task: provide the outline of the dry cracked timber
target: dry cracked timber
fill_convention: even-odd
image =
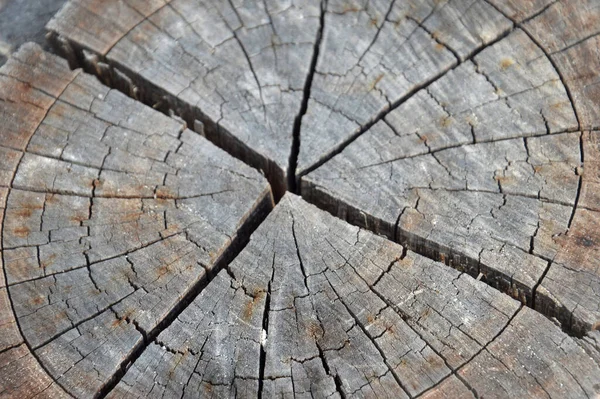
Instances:
[[[0,397],[153,397],[387,397],[391,398],[500,397],[599,397],[600,393],[600,123],[600,1],[546,1],[479,0],[415,1],[70,0],[48,25],[48,40],[65,60],[27,43],[0,70],[0,215],[2,223],[0,294]]]

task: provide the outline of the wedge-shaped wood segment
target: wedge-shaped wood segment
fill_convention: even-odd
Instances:
[[[301,139],[297,174],[301,175],[328,157],[344,144],[417,90],[440,76],[485,46],[503,36],[512,26],[512,22],[484,1],[429,1],[329,1],[324,23],[323,38],[311,88],[307,111],[302,120]]]
[[[15,316],[26,342],[52,377],[72,395],[90,397],[102,391],[131,356],[185,305],[200,289],[205,280],[232,257],[272,206],[270,189],[265,179],[257,172],[224,152],[177,121],[100,84],[92,75],[69,70],[66,62],[34,45],[26,45],[0,69],[0,95],[3,123],[0,127],[1,176],[3,207],[2,255],[7,286]],[[10,338],[14,347],[19,338]]]
[[[250,243],[230,265],[227,271],[223,270],[131,366],[109,397],[261,397],[299,396],[326,397],[413,397],[423,393],[442,396],[449,389],[465,398],[475,392],[485,397],[501,393],[493,384],[524,397],[542,397],[544,393],[564,397],[592,396],[600,391],[600,386],[595,385],[600,368],[586,351],[583,341],[569,337],[547,319],[487,285],[442,264],[404,250],[401,246],[331,216],[291,194],[287,194],[252,236]]]
[[[332,160],[303,179],[302,193],[312,201],[353,222],[396,239],[413,249],[477,276],[482,273],[488,283],[528,303],[532,302],[534,292],[550,263],[563,248],[555,238],[567,233],[577,199],[582,163],[581,134],[577,131],[577,120],[564,86],[548,58],[524,32],[518,29],[504,39],[487,48],[413,96],[375,125]],[[574,320],[574,328],[592,329],[593,324],[586,321],[585,326]]]
[[[175,0],[171,1],[71,0],[48,25],[56,48],[76,63],[82,63],[108,79],[124,73],[134,80],[137,95],[148,101],[160,102],[164,96],[172,107],[187,120],[202,120],[207,136],[252,165],[263,168],[277,183],[280,194],[286,186],[285,176],[293,185],[296,166],[301,174],[324,160],[364,128],[417,89],[437,78],[451,67],[500,37],[512,27],[512,22],[483,0],[471,2],[460,0],[410,2],[387,0],[320,1],[308,0],[298,2],[258,1]],[[90,50],[99,57],[88,57],[80,50]],[[115,69],[106,69],[106,62]]]
[[[513,0],[489,0],[495,7],[516,22],[521,23],[523,27],[550,57],[559,70],[571,93],[572,99],[580,121],[582,130],[595,129],[600,128],[600,112],[597,105],[600,100],[600,75],[597,71],[600,67],[600,60],[598,56],[600,25],[600,6],[597,0],[563,0],[559,1],[547,0],[521,1]]]
[[[600,271],[597,245],[600,241],[598,226],[600,206],[599,163],[600,158],[598,132],[583,134],[581,145],[584,164],[579,198],[568,233],[559,237],[560,249],[538,290],[536,308],[547,314],[556,315],[564,324],[579,323],[583,329],[600,329]],[[600,30],[600,2],[593,0],[576,1],[572,0],[554,2],[549,1],[519,2],[503,0],[494,0],[498,7],[512,9],[515,13],[530,17],[522,26],[548,55],[561,74],[570,94],[582,130],[600,128],[600,84],[599,34]]]
[[[167,96],[173,108],[193,110],[185,118],[203,120],[207,136],[234,151],[241,158],[273,175],[276,182],[284,183],[292,146],[294,120],[300,111],[304,91],[319,30],[321,7],[317,0],[300,1],[293,4],[275,1],[254,1],[234,2],[215,0],[136,1],[106,0],[76,0],[68,3],[49,25],[49,29],[63,35],[78,48],[90,49],[134,78],[140,90],[153,88],[159,95],[154,101]]]

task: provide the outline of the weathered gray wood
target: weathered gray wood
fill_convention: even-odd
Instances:
[[[76,396],[94,396],[111,381],[123,365],[164,320],[184,305],[212,269],[222,264],[244,237],[272,206],[270,187],[259,173],[231,157],[181,124],[99,83],[95,78],[80,71],[69,72],[65,62],[33,45],[22,48],[1,70],[0,99],[11,108],[2,135],[2,184],[9,187],[2,191],[3,228],[2,232],[4,271],[16,318],[24,337],[52,378]],[[20,342],[11,326],[12,312],[7,301],[6,339],[8,348]],[[30,111],[30,107],[41,110],[36,127],[21,123]],[[67,76],[58,87],[55,76]]]
[[[109,397],[141,397],[152,396],[193,397],[200,395],[256,397],[288,396],[313,397],[345,396],[410,397],[425,393],[427,397],[446,394],[467,395],[474,385],[495,380],[494,369],[480,364],[490,356],[497,356],[504,362],[499,377],[523,396],[537,396],[542,389],[573,397],[598,392],[597,375],[600,369],[583,348],[583,343],[566,335],[549,320],[484,284],[441,264],[404,250],[400,246],[329,215],[288,193],[252,236],[249,244],[230,265],[227,272],[223,270],[134,363]],[[523,376],[522,365],[545,377],[532,385],[533,377]],[[532,354],[541,359],[543,366],[532,363]],[[485,397],[502,392],[490,390]],[[556,351],[556,345],[562,345],[565,351]],[[554,380],[562,384],[561,388],[553,385]]]
[[[208,137],[246,161],[264,169],[277,183],[279,192],[285,187],[285,175],[297,171],[302,173],[329,156],[360,130],[414,90],[441,75],[451,67],[499,37],[511,28],[512,22],[485,1],[470,2],[459,0],[411,3],[387,0],[376,1],[326,2],[308,1],[288,7],[275,2],[195,2],[180,0],[162,3],[152,1],[146,6],[124,2],[72,0],[48,25],[57,49],[74,60],[79,48],[91,49],[114,67],[132,76],[139,89],[168,97],[171,104],[180,113],[204,121]],[[89,67],[108,78],[108,74],[95,60]],[[318,53],[316,68],[311,71],[311,60]],[[301,117],[301,124],[294,126],[295,119]]]
[[[173,1],[132,2],[86,0],[69,2],[48,26],[50,30],[60,33],[74,43],[90,49],[121,67],[124,72],[130,72],[145,86],[157,87],[160,97],[168,96],[174,109],[192,109],[192,118],[205,121],[205,133],[246,161],[266,171],[280,184],[284,184],[292,146],[294,119],[300,111],[304,88],[319,27],[320,7],[318,1],[312,0],[289,5],[275,1],[242,2],[177,0]]]
[[[595,1],[329,1],[71,0],[49,26],[51,41],[73,66],[81,66],[130,98],[28,45],[0,71],[0,208],[2,227],[0,300],[0,396],[37,397],[89,396],[134,397],[262,396],[339,397],[600,397],[600,278],[598,261],[600,189],[597,95],[598,9]],[[288,193],[233,263],[228,261],[271,206],[269,187],[260,175],[185,128],[184,120],[227,151],[265,172],[274,185],[277,198],[300,175],[304,197],[351,223],[343,222]],[[179,118],[169,118],[133,100],[138,100]]]
[[[555,2],[554,0],[532,0],[528,1],[510,0],[488,0],[490,4],[494,6],[507,17],[517,23],[521,23],[537,15]]]
[[[537,309],[560,320],[565,325],[571,325],[576,330],[597,329],[600,324],[598,288],[600,284],[596,252],[596,244],[600,239],[597,235],[596,228],[599,218],[596,211],[600,209],[600,198],[598,194],[598,140],[596,132],[583,134],[582,147],[583,169],[577,173],[581,175],[581,189],[571,227],[567,233],[557,237],[557,254],[538,290]],[[597,1],[564,1],[548,3],[536,2],[510,2],[496,0],[498,8],[511,8],[518,14],[527,15],[529,19],[522,26],[551,58],[568,90],[578,117],[580,129],[596,129],[600,122],[597,104],[600,97],[598,90],[598,70],[600,66],[598,55],[599,10]]]
[[[600,201],[598,188],[599,184],[600,137],[599,132],[584,132],[582,139],[582,147],[584,154],[584,163],[581,189],[577,208],[574,213],[572,223],[568,232],[556,238],[557,253],[552,264],[537,290],[536,308],[542,312],[557,318],[565,325],[572,325],[573,330],[582,331],[597,330],[600,326],[600,311],[598,305],[600,301],[600,273],[597,244],[600,240],[598,229],[600,225]]]
[[[42,117],[43,113],[50,105],[49,97],[36,89],[44,85],[49,93],[55,93],[72,72],[56,67],[53,62],[47,63],[41,53],[30,54],[29,61],[30,65],[24,64],[22,68],[14,69],[0,68],[0,79],[2,90],[0,90],[0,119],[0,137],[3,144],[15,145],[20,149],[21,138],[27,135],[28,129]],[[0,275],[0,397],[7,398],[65,398],[70,397],[43,369],[25,344],[14,315],[6,284],[4,270],[4,256],[0,256],[0,265],[3,271]],[[0,146],[0,223],[3,223],[7,199],[12,178],[22,155],[20,151]],[[22,52],[13,56],[14,63],[23,61]],[[43,79],[43,73],[53,75],[53,79]],[[29,80],[29,84],[19,82],[15,80]],[[17,106],[14,101],[21,101],[22,108]],[[0,255],[3,255],[2,246],[0,242]],[[14,112],[18,110],[26,112]]]
[[[501,336],[469,363],[460,369],[457,375],[470,386],[471,391],[466,389],[457,378],[447,378],[440,385],[420,396],[424,398],[473,397],[475,392],[480,397],[558,397],[565,398],[594,397],[598,393],[598,377],[587,374],[583,371],[587,367],[598,368],[598,364],[581,346],[582,342],[562,336],[559,329],[541,315],[527,308],[523,308]],[[547,346],[558,350],[545,350]],[[490,376],[490,369],[495,372]],[[572,361],[575,356],[578,360]]]
[[[580,133],[560,133],[578,128],[577,122],[565,89],[551,63],[522,30],[517,30],[506,38],[486,49],[416,94],[351,144],[339,155],[303,179],[302,193],[310,200],[353,222],[396,238],[410,247],[476,276],[482,273],[488,283],[530,304],[533,292],[558,249],[553,237],[566,233],[577,195],[581,162]]]
[[[458,373],[480,397],[554,397],[569,398],[592,397],[597,396],[599,388],[597,375],[588,373],[588,370],[598,368],[598,364],[583,349],[578,341],[566,336],[547,319],[529,308],[523,308],[502,334],[471,362],[463,367]],[[493,378],[482,378],[489,370],[494,370]]]
[[[538,11],[538,15],[526,22],[523,26],[549,55],[561,73],[563,79],[570,90],[572,100],[578,115],[581,129],[597,129],[600,125],[600,113],[596,105],[600,97],[597,71],[600,66],[598,58],[598,39],[600,15],[597,1],[593,0],[583,1],[564,1],[554,2]]]
[[[348,2],[330,1],[325,19],[323,40],[317,64],[306,115],[302,119],[301,141],[297,173],[302,174],[313,165],[321,161],[358,132],[416,89],[433,80],[486,44],[496,39],[511,27],[512,23],[484,1],[445,1],[441,2],[429,1],[413,2],[391,1],[367,2],[362,1]],[[485,26],[473,21],[486,20]]]

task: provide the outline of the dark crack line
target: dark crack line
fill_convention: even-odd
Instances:
[[[164,4],[162,5],[149,15],[145,16],[139,12],[139,11],[132,7],[130,8],[143,18],[135,24],[116,41],[105,51],[104,55],[109,54],[114,47],[119,43],[121,39],[127,36],[142,24],[145,22],[151,20],[149,19],[162,11],[165,7],[170,6],[171,0],[166,0]],[[101,15],[95,14],[97,15],[104,19]]]
[[[476,398],[480,397],[477,392],[459,373],[461,369],[474,359],[491,345],[497,338],[503,334],[505,330],[509,327],[514,319],[520,312],[524,305],[521,305],[509,319],[505,325],[489,342],[484,345],[472,356],[466,361],[454,369],[452,373],[443,378],[437,383],[423,392],[416,396],[415,399],[425,394],[434,390],[450,377],[454,375],[473,393]]]
[[[388,19],[395,5],[396,1],[397,0],[392,0],[388,9],[377,31],[372,40],[367,47],[356,63],[356,65],[360,65],[361,62],[366,55],[370,50],[377,40],[384,26],[388,21],[389,23]]]
[[[388,239],[393,241],[420,255],[468,274],[472,277],[479,279],[482,267],[488,272],[488,276],[481,281],[493,289],[509,296],[521,302],[523,306],[529,307],[549,319],[553,318],[555,314],[548,314],[534,308],[533,304],[534,288],[528,291],[526,286],[519,284],[513,280],[512,276],[492,268],[478,259],[466,255],[458,250],[449,248],[430,240],[415,235],[400,227],[401,218],[407,209],[414,209],[418,211],[419,197],[414,206],[404,206],[394,224],[385,222],[385,226],[381,226],[379,231],[370,231],[384,236]],[[353,219],[351,214],[359,211],[355,208],[343,218],[336,214],[336,206],[331,207],[337,200],[328,195],[326,191],[319,191],[320,199],[316,202],[312,197],[307,200],[335,217],[355,226],[368,229],[369,223],[363,225],[361,221]],[[580,337],[581,334],[571,329],[572,321],[562,326],[563,332],[572,337]],[[493,284],[493,281],[503,281],[508,286],[516,289],[516,293],[505,291]],[[539,286],[551,265],[547,265],[539,280],[535,283],[535,289]],[[509,245],[525,254],[529,254],[529,248],[525,249],[513,246],[505,241],[504,245]],[[537,258],[551,263],[551,260],[538,254],[532,254]],[[531,303],[526,303],[528,298],[523,298],[522,294],[529,294]],[[460,263],[456,263],[455,259],[459,259]]]
[[[105,383],[99,391],[97,397],[103,398],[110,393],[126,373],[128,365],[134,363],[163,330],[169,327],[172,323],[202,291],[223,268],[233,259],[237,256],[246,245],[252,232],[260,225],[270,211],[270,195],[264,195],[261,201],[257,203],[252,215],[248,217],[233,240],[229,244],[215,263],[213,268],[192,285],[186,294],[151,331],[145,332],[138,327],[135,320],[125,320],[133,324],[143,337],[143,343],[134,348],[130,355],[126,357],[120,365],[117,372]],[[104,312],[128,297],[128,295],[117,302],[72,326],[74,328]],[[52,375],[36,355],[29,343],[24,340],[31,352],[48,375]],[[11,306],[22,337],[24,336],[11,299]],[[48,343],[65,332],[64,331],[44,342]],[[97,262],[89,263],[79,268],[87,268]],[[57,381],[59,385],[68,392],[67,388],[63,386]],[[164,240],[163,236],[155,242]],[[36,346],[39,349],[44,344]],[[6,270],[4,270],[6,280]],[[269,211],[265,212],[266,207]]]
[[[310,95],[310,90],[318,56],[319,48],[322,37],[324,22],[325,7],[322,4],[321,23],[319,31],[317,35],[317,40],[315,44],[315,51],[312,58],[310,71],[305,86],[304,95],[300,112],[296,118],[294,125],[292,149],[290,156],[290,166],[287,177],[288,185],[288,189],[291,191],[296,191],[297,182],[295,173],[300,146],[300,126],[302,117],[306,112]],[[358,133],[354,135],[337,149],[323,160],[312,166],[302,173],[306,174],[315,169],[342,151],[347,146],[377,122],[385,117],[390,112],[399,106],[419,90],[428,86],[446,74],[446,73],[462,63],[460,63],[442,72],[438,76],[412,90],[404,96],[389,109],[379,114],[374,120],[374,121],[362,128]],[[509,30],[503,35],[501,35],[493,41],[475,51],[469,58],[470,60],[478,53],[484,49],[494,44],[498,41],[502,39],[514,30],[514,28]],[[546,51],[541,49],[550,61],[559,75],[565,89],[572,105],[574,104],[568,86],[564,85],[564,80],[559,71],[556,67],[552,59],[548,55]],[[475,356],[485,349],[492,342],[506,329],[512,320],[519,312],[518,310],[511,318],[505,327],[489,343],[484,346]],[[570,226],[576,209],[579,196],[579,189],[573,210],[573,214],[569,223]],[[525,30],[529,37],[541,48],[538,42]],[[146,345],[138,351],[136,358],[141,354],[147,345]],[[163,326],[161,330],[167,327],[174,320],[173,318],[170,322]],[[128,359],[123,365],[127,365],[130,360],[132,362],[136,360]],[[579,127],[581,127],[577,113],[575,112]],[[583,164],[583,147],[581,150],[581,160]],[[549,264],[540,281],[542,280],[550,265]],[[11,298],[11,305],[14,314],[14,306]],[[110,389],[105,391],[103,396],[110,392]],[[113,387],[118,383],[119,377],[118,380],[114,382]],[[147,17],[140,21],[141,23],[147,19]],[[265,313],[268,313],[268,306],[265,310]],[[42,363],[38,361],[45,370],[45,368]],[[215,267],[215,270],[220,270],[220,268]],[[5,277],[6,279],[6,271],[4,271]],[[538,15],[539,13],[529,19],[528,20]],[[443,380],[436,385],[437,387]],[[580,186],[581,184],[581,176],[580,178]],[[523,21],[519,26],[526,21]],[[547,8],[546,6],[542,12]],[[36,355],[31,351],[32,354]],[[492,7],[497,8],[492,5]]]
[[[572,210],[567,226],[570,231],[571,227],[577,210],[582,188],[583,178],[583,174],[579,175],[578,185],[576,193],[575,199]],[[584,167],[584,150],[583,137],[583,133],[580,133],[579,141],[580,151],[580,165]]]
[[[301,142],[301,125],[303,116],[306,114],[310,97],[312,85],[320,50],[321,43],[323,38],[323,33],[325,21],[325,15],[327,8],[327,0],[322,0],[321,5],[320,23],[316,38],[308,76],[305,82],[303,93],[303,97],[300,110],[294,121],[292,142],[287,173],[287,190],[298,194],[297,179],[296,172]]]
[[[546,50],[535,37],[531,34],[527,28],[523,26],[524,24],[545,12],[545,11],[556,2],[554,2],[544,8],[532,16],[518,23],[516,22],[488,0],[485,0],[487,4],[503,15],[514,23],[516,27],[520,28],[540,50],[546,57],[559,77],[560,80],[565,90],[577,122],[577,130],[581,131],[582,125],[574,103],[572,94],[569,87],[566,82],[562,73],[551,56],[555,53],[550,54]],[[570,228],[576,212],[581,191],[582,181],[582,176],[580,176],[576,197],[571,216],[568,223],[568,227]],[[580,161],[582,166],[584,163],[584,150],[582,137],[580,137]],[[585,39],[586,41],[589,37]]]
[[[583,133],[581,132],[582,126],[580,118],[575,106],[572,93],[562,73],[551,56],[555,53],[550,54],[546,50],[536,38],[531,34],[527,28],[523,26],[524,24],[540,15],[557,2],[555,1],[545,7],[530,17],[518,23],[516,22],[488,0],[484,1],[501,14],[515,23],[515,26],[520,28],[540,50],[546,57],[559,77],[569,100],[577,122],[577,128],[580,132],[580,138],[579,142],[580,148],[580,165],[583,166],[585,157],[584,156]],[[582,187],[583,176],[580,175],[576,194],[571,214],[567,226],[567,234],[571,227],[578,207]],[[536,291],[544,279],[551,266],[552,262],[549,263],[538,282],[537,282],[532,291],[532,306],[534,310]],[[574,313],[574,309],[570,313],[570,321],[568,326],[562,325],[563,331],[570,335],[573,333],[572,328],[572,321]],[[555,315],[547,315],[543,313],[546,317],[552,317]],[[589,39],[589,36],[582,41]]]
[[[289,212],[292,219],[292,227],[291,225],[292,234],[296,250],[297,257],[304,280],[304,285],[310,300],[312,309],[320,325],[324,332],[324,326],[319,315],[314,303],[314,300],[308,285],[308,278],[302,257],[295,229],[295,219],[293,213]],[[315,337],[314,343],[318,350],[324,372],[333,380],[337,392],[342,399],[346,397],[341,379],[337,373],[335,375],[331,374],[330,368],[321,346]]]
[[[262,87],[259,80],[251,60],[251,58],[246,49],[243,43],[239,37],[237,31],[230,26],[228,26],[232,32],[234,37],[242,51],[248,63],[251,72],[256,83],[260,98],[262,104],[263,116],[265,123],[267,120],[266,107],[263,94]],[[232,0],[227,0],[230,6],[239,20],[242,27],[244,23],[233,3]],[[270,16],[268,9],[265,9],[266,14]],[[221,18],[225,21],[227,20],[221,14]],[[275,26],[272,26],[273,31]]]
[[[274,161],[249,146],[220,125],[220,120],[211,120],[194,104],[185,104],[174,95],[155,85],[155,83],[140,76],[121,63],[111,60],[107,53],[103,55],[75,41],[65,38],[55,31],[50,30],[47,36],[50,45],[60,56],[68,60],[70,69],[82,68],[85,72],[94,76],[103,84],[108,87],[119,91],[129,97],[161,113],[184,123],[185,127],[199,134],[234,158],[257,170],[266,177],[273,192],[275,202],[279,201],[285,192],[286,188],[286,179],[280,166]],[[148,18],[141,22],[147,21],[153,24]],[[95,55],[90,58],[89,54]]]
[[[577,111],[575,108],[575,103],[571,92],[560,70],[552,57],[551,57],[554,53],[550,54],[546,50],[535,37],[531,34],[527,28],[523,26],[524,24],[540,15],[556,2],[550,4],[532,16],[518,23],[516,22],[488,0],[485,0],[487,4],[494,8],[498,12],[513,22],[515,26],[521,29],[540,50],[546,57],[559,77],[560,80],[565,90],[577,122],[577,130],[581,131],[582,125]],[[576,212],[581,191],[582,181],[582,176],[580,176],[575,202],[573,206],[573,210],[568,223],[568,227],[570,228]],[[582,137],[580,137],[580,161],[582,166],[584,163],[584,150]],[[589,37],[585,39],[586,41]]]
[[[551,267],[553,263],[550,259],[549,259],[546,267],[542,274],[532,289],[532,291],[531,308],[537,311],[536,306],[536,300],[537,290],[540,285],[544,279]]]
[[[328,241],[329,244],[336,253],[345,260],[346,263],[361,280],[366,284],[370,291],[378,297],[387,307],[391,308],[420,339],[441,359],[451,373],[449,375],[453,374],[468,388],[472,390],[468,383],[457,374],[457,370],[469,361],[473,359],[475,355],[473,356],[460,366],[456,368],[451,367],[446,358],[426,340],[423,336],[409,321],[409,317],[400,309],[395,305],[376,288],[376,283],[369,285],[367,281],[361,276],[349,260],[343,257],[341,253]],[[376,341],[376,337],[371,336],[366,330],[359,320],[351,311],[340,296],[341,302],[355,319],[356,323],[362,328],[366,336],[370,337],[375,346],[379,349],[379,346]],[[388,271],[383,271],[377,282],[384,276],[383,275],[387,274],[396,261],[389,265]],[[399,378],[384,358],[386,364],[394,376],[399,380]],[[457,327],[455,327],[470,338],[474,342],[478,343],[478,341],[469,336],[466,332]],[[446,319],[442,314],[432,307],[429,308],[435,312],[443,318]],[[501,331],[501,333],[512,319],[511,317],[507,323]],[[337,293],[337,291],[332,285],[332,289]],[[406,393],[411,397],[407,390],[405,389]],[[414,323],[418,326],[418,321]],[[383,355],[383,351],[379,350]],[[419,396],[420,393],[415,396]],[[457,278],[460,277],[461,273]]]
[[[446,43],[442,42],[439,38],[434,35],[432,31],[424,26],[425,21],[430,17],[435,10],[435,9],[421,22],[412,17],[407,15],[405,18],[414,22],[417,26],[423,30],[437,43],[441,45],[446,49],[451,52],[457,61],[457,62],[461,63],[461,58],[456,50],[452,48]]]
[[[163,241],[178,235],[186,234],[186,230],[182,230],[168,235],[161,235],[161,237],[155,240],[149,242],[137,248],[118,254],[92,261],[88,261],[88,256],[85,252],[86,264],[65,270],[58,271],[40,276],[21,281],[7,283],[7,287],[12,287],[27,283],[29,283],[47,278],[52,276],[56,276],[85,268],[89,268],[97,264],[119,258],[124,257]],[[39,248],[41,246],[30,246]],[[14,247],[17,248],[24,248],[22,247]],[[24,247],[30,247],[29,245]]]
[[[385,352],[372,336],[368,332],[368,331],[364,325],[357,316],[349,307],[343,299],[343,298],[331,283],[326,276],[328,282],[330,286],[339,298],[340,302],[344,307],[350,316],[354,319],[355,325],[359,327],[359,328],[367,339],[371,342],[380,355],[382,360],[398,385],[410,399],[412,397],[402,381],[392,366],[388,361],[385,355]]]
[[[192,285],[188,291],[182,298],[154,328],[146,333],[142,333],[144,339],[143,344],[132,350],[130,355],[123,360],[117,372],[104,384],[99,393],[98,398],[105,398],[118,384],[126,373],[128,365],[134,363],[142,354],[150,344],[152,344],[159,334],[170,326],[188,306],[218,274],[220,271],[226,269],[231,260],[235,258],[249,242],[249,238],[252,233],[263,221],[266,216],[261,210],[261,205],[256,207],[254,214],[245,221],[239,232],[227,247],[211,269],[206,271],[205,275]],[[268,196],[265,196],[263,201],[269,201]],[[131,321],[134,325],[136,321]]]
[[[493,40],[477,49],[472,52],[464,61],[460,62],[455,61],[452,66],[439,72],[434,76],[416,85],[399,99],[392,103],[391,106],[380,112],[370,121],[364,125],[356,132],[349,137],[332,150],[323,156],[320,160],[303,170],[299,178],[308,174],[321,166],[343,151],[348,146],[377,123],[382,120],[390,113],[399,107],[414,95],[421,90],[428,87],[449,73],[475,57],[481,52],[507,37],[511,33],[514,31],[514,26],[510,29],[508,29]]]
[[[267,291],[266,295],[265,304],[262,321],[262,328],[265,334],[267,339],[269,339],[268,335],[269,319],[271,297],[271,293],[272,283],[274,279],[275,271],[275,253],[273,253],[272,266],[272,272]],[[259,368],[258,389],[257,398],[262,399],[263,395],[264,383],[264,376],[266,365],[266,350],[265,346],[261,341],[260,349]]]

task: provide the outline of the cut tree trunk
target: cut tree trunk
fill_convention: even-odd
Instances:
[[[600,3],[590,0],[356,1],[70,0],[48,25],[50,43],[64,59],[27,43],[0,70],[0,218],[2,226],[0,301],[0,397],[186,397],[487,397],[600,397],[600,49]]]

